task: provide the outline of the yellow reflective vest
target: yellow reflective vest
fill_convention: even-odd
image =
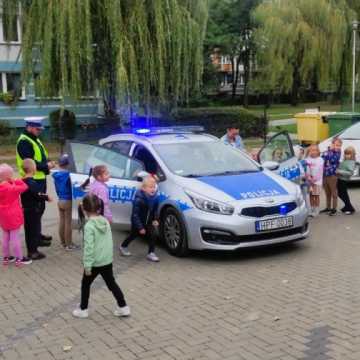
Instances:
[[[43,161],[41,149],[42,148],[44,153],[47,158],[48,154],[44,146],[38,138],[36,142],[31,138],[25,134],[21,134],[17,141],[17,146],[20,141],[25,140],[31,143],[32,146],[34,151],[34,155],[33,159],[37,162],[41,162]],[[18,153],[17,149],[16,152],[16,160],[19,173],[22,178],[25,174],[22,167],[23,164],[23,160]],[[42,171],[37,170],[35,173],[33,178],[36,180],[41,180],[46,178],[46,174]]]

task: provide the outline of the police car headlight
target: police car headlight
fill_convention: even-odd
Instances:
[[[232,215],[234,212],[234,207],[232,206],[203,197],[190,191],[186,191],[187,194],[190,198],[194,204],[196,208],[200,209],[200,210],[212,213],[220,214],[225,215]]]
[[[301,190],[299,186],[297,186],[296,191],[296,202],[298,207],[304,206],[303,205],[305,202],[305,200],[302,194]]]

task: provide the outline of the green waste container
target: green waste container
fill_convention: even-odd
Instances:
[[[353,124],[360,121],[360,113],[344,112],[336,112],[338,113],[331,114],[327,116],[328,123],[329,127],[329,136],[333,136],[347,128]]]

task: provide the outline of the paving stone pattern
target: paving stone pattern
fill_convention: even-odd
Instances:
[[[100,278],[94,283],[90,300],[90,318],[81,320],[72,318],[71,312],[79,301],[81,273],[81,252],[66,253],[60,246],[56,233],[56,204],[49,205],[44,223],[47,232],[55,236],[53,247],[44,250],[48,256],[45,260],[20,269],[10,266],[0,271],[0,360],[100,359],[213,360],[329,360],[360,359],[360,245],[359,226],[360,214],[330,218],[324,215],[313,221],[311,238],[296,245],[231,254],[195,253],[184,259],[171,257],[161,248],[158,252],[161,262],[155,265],[145,260],[146,246],[142,241],[133,242],[131,249],[133,257],[121,258],[116,254],[114,264],[116,277],[124,292],[132,311],[131,318],[121,319],[112,316],[115,302]],[[352,191],[355,204],[360,203],[360,189]],[[125,234],[114,231],[117,246]],[[74,232],[77,243],[81,243],[80,237]]]

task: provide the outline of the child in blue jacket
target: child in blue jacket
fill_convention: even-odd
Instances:
[[[141,189],[137,191],[133,205],[131,220],[132,229],[130,234],[124,241],[120,247],[120,253],[124,256],[130,256],[131,254],[128,249],[128,245],[138,236],[144,237],[148,241],[149,246],[147,258],[149,261],[158,262],[159,260],[155,253],[155,245],[154,226],[156,229],[159,225],[157,218],[157,211],[159,203],[159,199],[157,191],[157,184],[156,179],[152,176],[148,176],[143,180]]]
[[[72,243],[72,191],[71,184],[70,173],[68,169],[69,165],[69,159],[67,154],[63,154],[58,160],[59,168],[52,173],[58,198],[59,222],[59,234],[62,245],[65,250],[70,251],[78,249],[79,247]]]

